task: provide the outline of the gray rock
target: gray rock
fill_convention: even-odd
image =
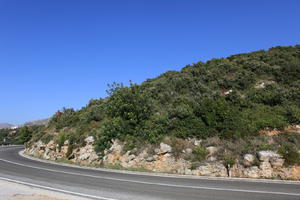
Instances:
[[[195,139],[194,142],[195,147],[196,146],[200,146],[200,145],[202,141],[203,140],[199,140]]]
[[[285,161],[284,159],[280,158],[279,158],[274,157],[270,159],[270,162],[272,166],[273,167],[277,168],[278,167],[282,167]]]
[[[128,156],[127,160],[130,161],[136,158],[136,156],[132,154]]]
[[[206,151],[210,154],[208,155],[212,155],[215,154],[218,150],[218,148],[213,146],[210,146],[206,148]]]
[[[90,153],[82,153],[84,154],[80,154],[78,157],[78,160],[83,160],[81,161],[86,160],[90,157]]]
[[[259,168],[262,170],[270,170],[272,168],[270,163],[267,161],[263,161],[265,162],[261,162]]]
[[[148,157],[146,159],[147,162],[151,162],[155,161],[155,158],[152,156]]]
[[[254,166],[244,169],[244,176],[248,178],[259,178],[260,175],[260,171],[258,167],[257,166]]]
[[[258,157],[260,161],[268,161],[272,158],[280,158],[281,156],[275,152],[273,151],[259,151],[258,153]]]
[[[85,141],[87,144],[93,144],[94,142],[94,137],[92,136],[90,136],[86,138]]]
[[[159,151],[160,149],[159,154],[164,154],[172,152],[172,147],[167,144],[163,143],[160,143],[160,147]]]
[[[187,148],[186,150],[185,148],[185,153],[190,154],[191,154],[193,150],[191,148]]]
[[[253,163],[255,159],[254,155],[250,154],[245,154],[243,158],[244,159],[243,162],[244,166],[248,167],[252,166]]]
[[[65,140],[64,143],[65,146],[69,145],[69,140]]]
[[[217,159],[217,158],[213,156],[209,156],[207,159],[207,161],[212,162],[216,161]]]

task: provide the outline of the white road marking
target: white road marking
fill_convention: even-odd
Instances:
[[[8,160],[2,159],[0,159],[0,161],[1,161],[21,166],[36,169],[53,172],[58,173],[62,173],[72,175],[81,176],[99,179],[113,180],[116,181],[128,182],[141,184],[154,185],[170,187],[185,188],[197,189],[210,190],[225,191],[236,192],[253,193],[264,194],[283,195],[296,196],[300,196],[300,193],[294,193],[278,192],[272,191],[252,190],[234,189],[226,188],[212,187],[196,186],[178,185],[174,184],[156,183],[142,181],[138,181],[125,179],[114,178],[108,177],[102,177],[84,174],[70,172],[55,170],[42,168],[23,164],[14,162]]]
[[[96,196],[80,193],[64,190],[51,187],[34,184],[27,182],[20,181],[6,178],[2,177],[0,177],[0,180],[4,180],[7,181],[24,185],[28,186],[37,187],[35,188],[45,189],[53,191],[60,192],[67,194],[74,195],[82,197],[97,199],[104,200],[118,200],[116,199],[109,198]]]

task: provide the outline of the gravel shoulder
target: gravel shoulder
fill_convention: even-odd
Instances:
[[[3,200],[87,200],[87,198],[83,198],[65,194],[46,190],[37,188],[35,188],[28,186],[7,181],[3,180],[0,180],[0,199]]]

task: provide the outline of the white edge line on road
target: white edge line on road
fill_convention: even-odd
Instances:
[[[208,190],[227,191],[234,192],[253,193],[264,194],[283,195],[296,196],[300,196],[300,193],[295,193],[277,192],[273,191],[253,190],[234,189],[226,188],[211,187],[197,186],[178,185],[174,184],[156,183],[142,181],[138,181],[132,180],[122,179],[107,177],[102,177],[90,175],[76,173],[63,171],[48,169],[37,167],[27,165],[10,161],[4,159],[0,159],[0,161],[1,161],[21,166],[36,169],[53,172],[58,173],[62,173],[72,175],[87,177],[99,179],[113,180],[116,181],[128,182],[140,184],[154,185],[170,187],[184,188],[199,189]]]
[[[43,189],[49,190],[57,192],[61,192],[66,194],[75,195],[77,196],[90,198],[104,200],[118,200],[116,199],[109,198],[96,196],[80,193],[64,190],[51,187],[45,186],[34,184],[27,182],[20,181],[7,178],[1,177],[0,176],[0,180],[2,180],[15,183],[24,185],[38,188]]]
[[[226,177],[217,177],[201,176],[181,175],[183,174],[178,175],[170,174],[160,174],[152,172],[139,172],[123,170],[119,170],[100,168],[91,167],[65,163],[58,162],[40,159],[24,154],[24,150],[23,150],[19,152],[20,156],[31,160],[43,163],[60,166],[69,167],[73,168],[89,170],[105,172],[116,173],[125,174],[129,174],[143,176],[161,177],[164,178],[186,179],[207,180],[228,181],[232,182],[237,181],[243,182],[260,183],[282,184],[289,184],[293,185],[296,184],[300,184],[300,181],[282,180],[260,179],[251,178],[247,178],[233,177],[234,178]]]

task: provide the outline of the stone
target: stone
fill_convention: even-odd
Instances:
[[[69,145],[69,140],[65,140],[64,143],[65,146]]]
[[[88,144],[93,144],[94,142],[94,137],[92,136],[88,136],[90,137],[85,138],[85,142]]]
[[[268,161],[272,158],[280,158],[281,156],[275,152],[273,151],[259,151],[258,153],[258,157],[260,161]]]
[[[245,154],[243,158],[243,165],[247,167],[253,166],[252,165],[255,159],[254,155],[250,154]]]
[[[265,162],[261,162],[259,168],[262,170],[268,170],[272,168],[270,163],[267,161],[263,161]]]
[[[218,150],[218,148],[214,146],[210,146],[206,148],[206,151],[210,154],[208,155],[212,155],[215,154]]]
[[[136,156],[132,154],[128,156],[127,159],[129,161],[130,161],[134,159],[135,159]]]
[[[164,154],[173,152],[172,151],[172,147],[167,144],[161,142],[160,145],[159,154]]]
[[[217,158],[213,156],[209,156],[207,159],[207,161],[212,162],[216,161],[217,159]]]
[[[155,154],[160,154],[160,149],[159,148],[155,148],[154,150]]]
[[[90,156],[90,154],[88,153],[82,153],[84,154],[80,154],[78,157],[78,160],[85,161],[83,160],[87,160]]]
[[[56,149],[56,146],[54,140],[53,140],[49,141],[49,143],[47,144],[47,148],[50,150],[52,150],[52,151]]]
[[[225,166],[221,163],[220,162],[216,162],[214,163],[206,163],[203,165],[199,166],[196,170],[192,170],[192,174],[194,175],[209,176],[216,176],[214,177],[221,176],[227,176],[227,170]]]
[[[190,148],[186,148],[185,151],[185,153],[190,154],[191,154],[193,150]]]
[[[122,148],[123,147],[119,144],[118,140],[114,140],[112,145],[109,150],[113,152],[121,152]]]
[[[194,142],[195,147],[196,146],[200,146],[202,141],[203,140],[199,140],[195,139]]]
[[[150,156],[146,158],[146,160],[147,162],[151,162],[155,161],[155,158],[152,156]]]
[[[278,158],[274,157],[270,159],[270,164],[273,165],[271,166],[275,168],[282,167],[285,161],[284,159],[280,158]]]
[[[259,172],[260,172],[259,168],[256,166],[251,166],[253,167],[245,168],[244,171],[244,177],[251,178],[259,178],[260,174]]]

